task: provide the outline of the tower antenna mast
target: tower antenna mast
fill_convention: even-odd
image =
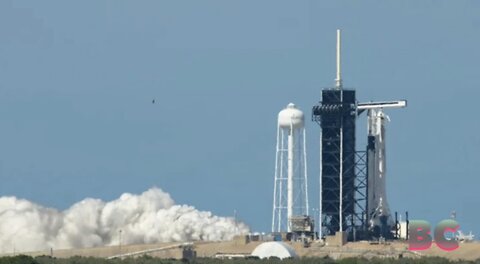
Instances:
[[[336,71],[335,88],[340,90],[340,89],[344,88],[341,86],[343,86],[341,76],[341,30],[339,29],[337,29],[337,37],[336,56]]]

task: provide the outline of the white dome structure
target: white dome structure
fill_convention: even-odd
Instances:
[[[298,258],[298,256],[292,247],[291,247],[285,243],[281,242],[266,242],[257,246],[253,251],[251,255],[259,258],[262,259],[273,257],[280,258],[278,259],[293,258]]]

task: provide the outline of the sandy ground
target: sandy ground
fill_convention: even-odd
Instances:
[[[402,242],[393,242],[382,245],[372,245],[366,241],[348,243],[342,247],[326,246],[320,243],[312,243],[310,247],[306,248],[300,243],[290,243],[300,257],[320,257],[329,256],[335,259],[349,257],[386,257],[391,258],[406,257],[439,256],[454,260],[462,259],[467,260],[471,260],[480,259],[480,242],[465,243],[461,243],[459,249],[451,252],[447,252],[440,249],[434,244],[429,250],[415,252],[409,251],[406,243]],[[65,258],[73,256],[88,256],[105,258],[120,254],[179,245],[181,243],[163,243],[159,244],[137,245],[125,245],[120,248],[119,246],[77,249],[53,250],[53,256],[60,258]],[[195,242],[194,245],[198,257],[213,257],[218,253],[222,253],[235,254],[239,253],[248,255],[262,242],[254,242],[246,243],[240,240],[234,240],[223,242]],[[151,253],[148,255],[166,258],[182,258],[182,251],[180,247]],[[26,254],[34,256],[51,254],[50,250],[46,251],[32,252]]]

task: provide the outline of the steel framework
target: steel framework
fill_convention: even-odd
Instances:
[[[355,159],[355,204],[354,216],[352,225],[354,228],[352,234],[352,240],[356,240],[360,238],[365,238],[368,236],[367,231],[367,211],[366,211],[368,207],[367,203],[368,201],[367,197],[368,191],[368,168],[367,151],[357,151]]]
[[[320,146],[320,199],[319,236],[332,235],[336,232],[348,232],[348,239],[353,240],[360,238],[368,238],[373,228],[377,228],[380,224],[372,221],[372,207],[382,220],[387,218],[388,213],[382,214],[383,211],[387,211],[386,198],[374,199],[375,195],[385,196],[385,184],[384,173],[385,169],[383,136],[384,130],[383,126],[381,132],[374,135],[382,139],[377,151],[373,145],[371,127],[382,123],[374,122],[369,113],[369,144],[366,151],[356,152],[355,138],[356,128],[356,119],[362,112],[368,110],[370,114],[380,112],[385,108],[405,108],[407,104],[406,100],[359,103],[356,100],[355,90],[343,89],[341,74],[341,39],[340,30],[337,30],[336,71],[335,88],[323,89],[321,101],[312,108],[312,120],[318,123],[321,127]],[[384,115],[376,116],[383,120]]]
[[[322,225],[322,234],[333,234],[337,231],[345,231],[350,228],[353,221],[346,221],[354,216],[355,212],[355,169],[356,165],[355,160],[355,133],[356,109],[355,90],[324,89],[322,92],[322,101],[317,105],[313,107],[312,118],[315,121],[321,126],[321,159],[322,203],[321,201],[322,213],[321,219]]]

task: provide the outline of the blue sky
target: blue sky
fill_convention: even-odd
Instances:
[[[388,159],[387,194],[392,211],[410,211],[411,218],[429,220],[433,224],[456,211],[462,230],[480,234],[476,219],[480,218],[479,165],[480,127],[478,101],[480,94],[480,33],[480,1],[160,1],[0,1],[0,195],[13,195],[63,210],[86,196],[111,200],[126,192],[139,193],[155,185],[170,193],[177,202],[190,204],[220,215],[233,215],[233,210],[255,230],[269,231],[271,221],[276,125],[276,115],[288,102],[294,102],[310,116],[311,108],[319,99],[321,89],[334,85],[335,67],[335,29],[343,29],[343,69],[344,87],[356,88],[359,101],[405,99],[409,102],[408,108],[388,111],[392,121],[388,127],[387,151]],[[307,124],[311,203],[318,207],[318,126],[310,120]],[[362,118],[358,124],[358,149],[364,149],[366,121]]]

